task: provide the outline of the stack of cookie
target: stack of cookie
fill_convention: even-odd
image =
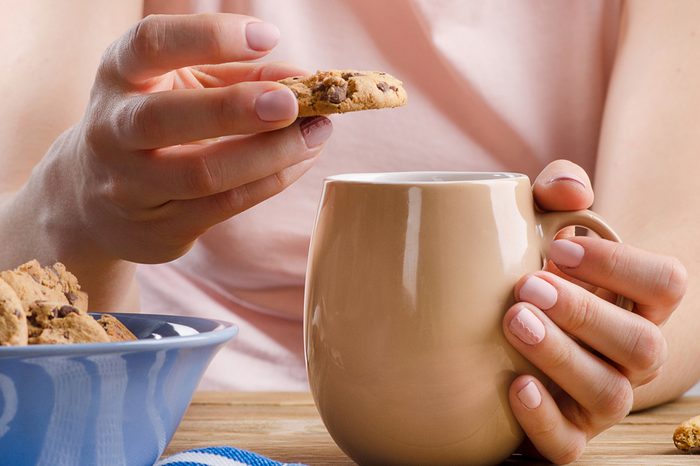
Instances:
[[[34,344],[86,343],[132,340],[137,338],[113,316],[104,315],[97,321],[87,313],[88,303],[87,294],[82,291],[76,277],[67,270],[63,264],[59,263],[43,268],[35,259],[12,270],[0,272],[0,346],[12,346]]]

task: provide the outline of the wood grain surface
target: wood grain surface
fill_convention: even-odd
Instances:
[[[355,465],[334,443],[325,429],[309,393],[225,392],[198,392],[195,397],[164,456],[188,449],[219,445],[228,445],[253,451],[283,462],[299,462],[311,465]],[[680,422],[700,413],[700,397],[685,397],[667,405],[628,416],[624,421],[592,440],[584,454],[574,465],[700,465],[700,455],[689,455],[678,452],[672,442],[673,431]],[[509,465],[528,464],[545,464],[514,456],[505,463]]]

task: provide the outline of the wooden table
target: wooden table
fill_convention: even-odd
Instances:
[[[201,392],[196,394],[191,405],[165,454],[168,455],[182,450],[217,445],[230,445],[254,451],[283,462],[300,462],[312,465],[350,465],[354,463],[339,450],[326,431],[309,393],[259,393]],[[629,416],[622,422],[591,441],[585,453],[575,465],[683,465],[700,464],[700,455],[685,455],[676,450],[671,439],[675,426],[682,421],[700,413],[700,397],[685,397],[671,404]],[[507,464],[539,464],[512,458]]]

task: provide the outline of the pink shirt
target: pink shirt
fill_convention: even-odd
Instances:
[[[206,375],[202,389],[303,390],[307,388],[302,341],[303,287],[309,239],[324,176],[349,172],[427,170],[518,171],[534,177],[549,161],[566,157],[593,173],[604,102],[614,53],[620,10],[618,1],[596,0],[552,1],[374,0],[332,1],[321,0],[249,1],[159,1],[148,2],[147,12],[227,11],[253,15],[279,26],[283,39],[268,59],[294,62],[310,70],[348,68],[388,71],[403,81],[409,95],[409,105],[400,109],[364,112],[333,117],[335,131],[318,163],[294,185],[282,193],[206,232],[188,254],[169,264],[139,267],[143,312],[189,314],[232,321],[240,326],[240,335],[217,355]]]

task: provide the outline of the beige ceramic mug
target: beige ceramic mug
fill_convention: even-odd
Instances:
[[[508,405],[508,387],[517,374],[538,372],[504,340],[501,320],[513,301],[513,286],[523,275],[541,269],[547,248],[556,232],[569,225],[581,225],[610,240],[620,239],[594,212],[539,213],[535,209],[529,180],[525,175],[506,173],[410,172],[342,175],[326,179],[312,238],[306,282],[304,339],[310,387],[321,416],[331,436],[348,455],[360,464],[495,464],[512,454],[524,436]]]

